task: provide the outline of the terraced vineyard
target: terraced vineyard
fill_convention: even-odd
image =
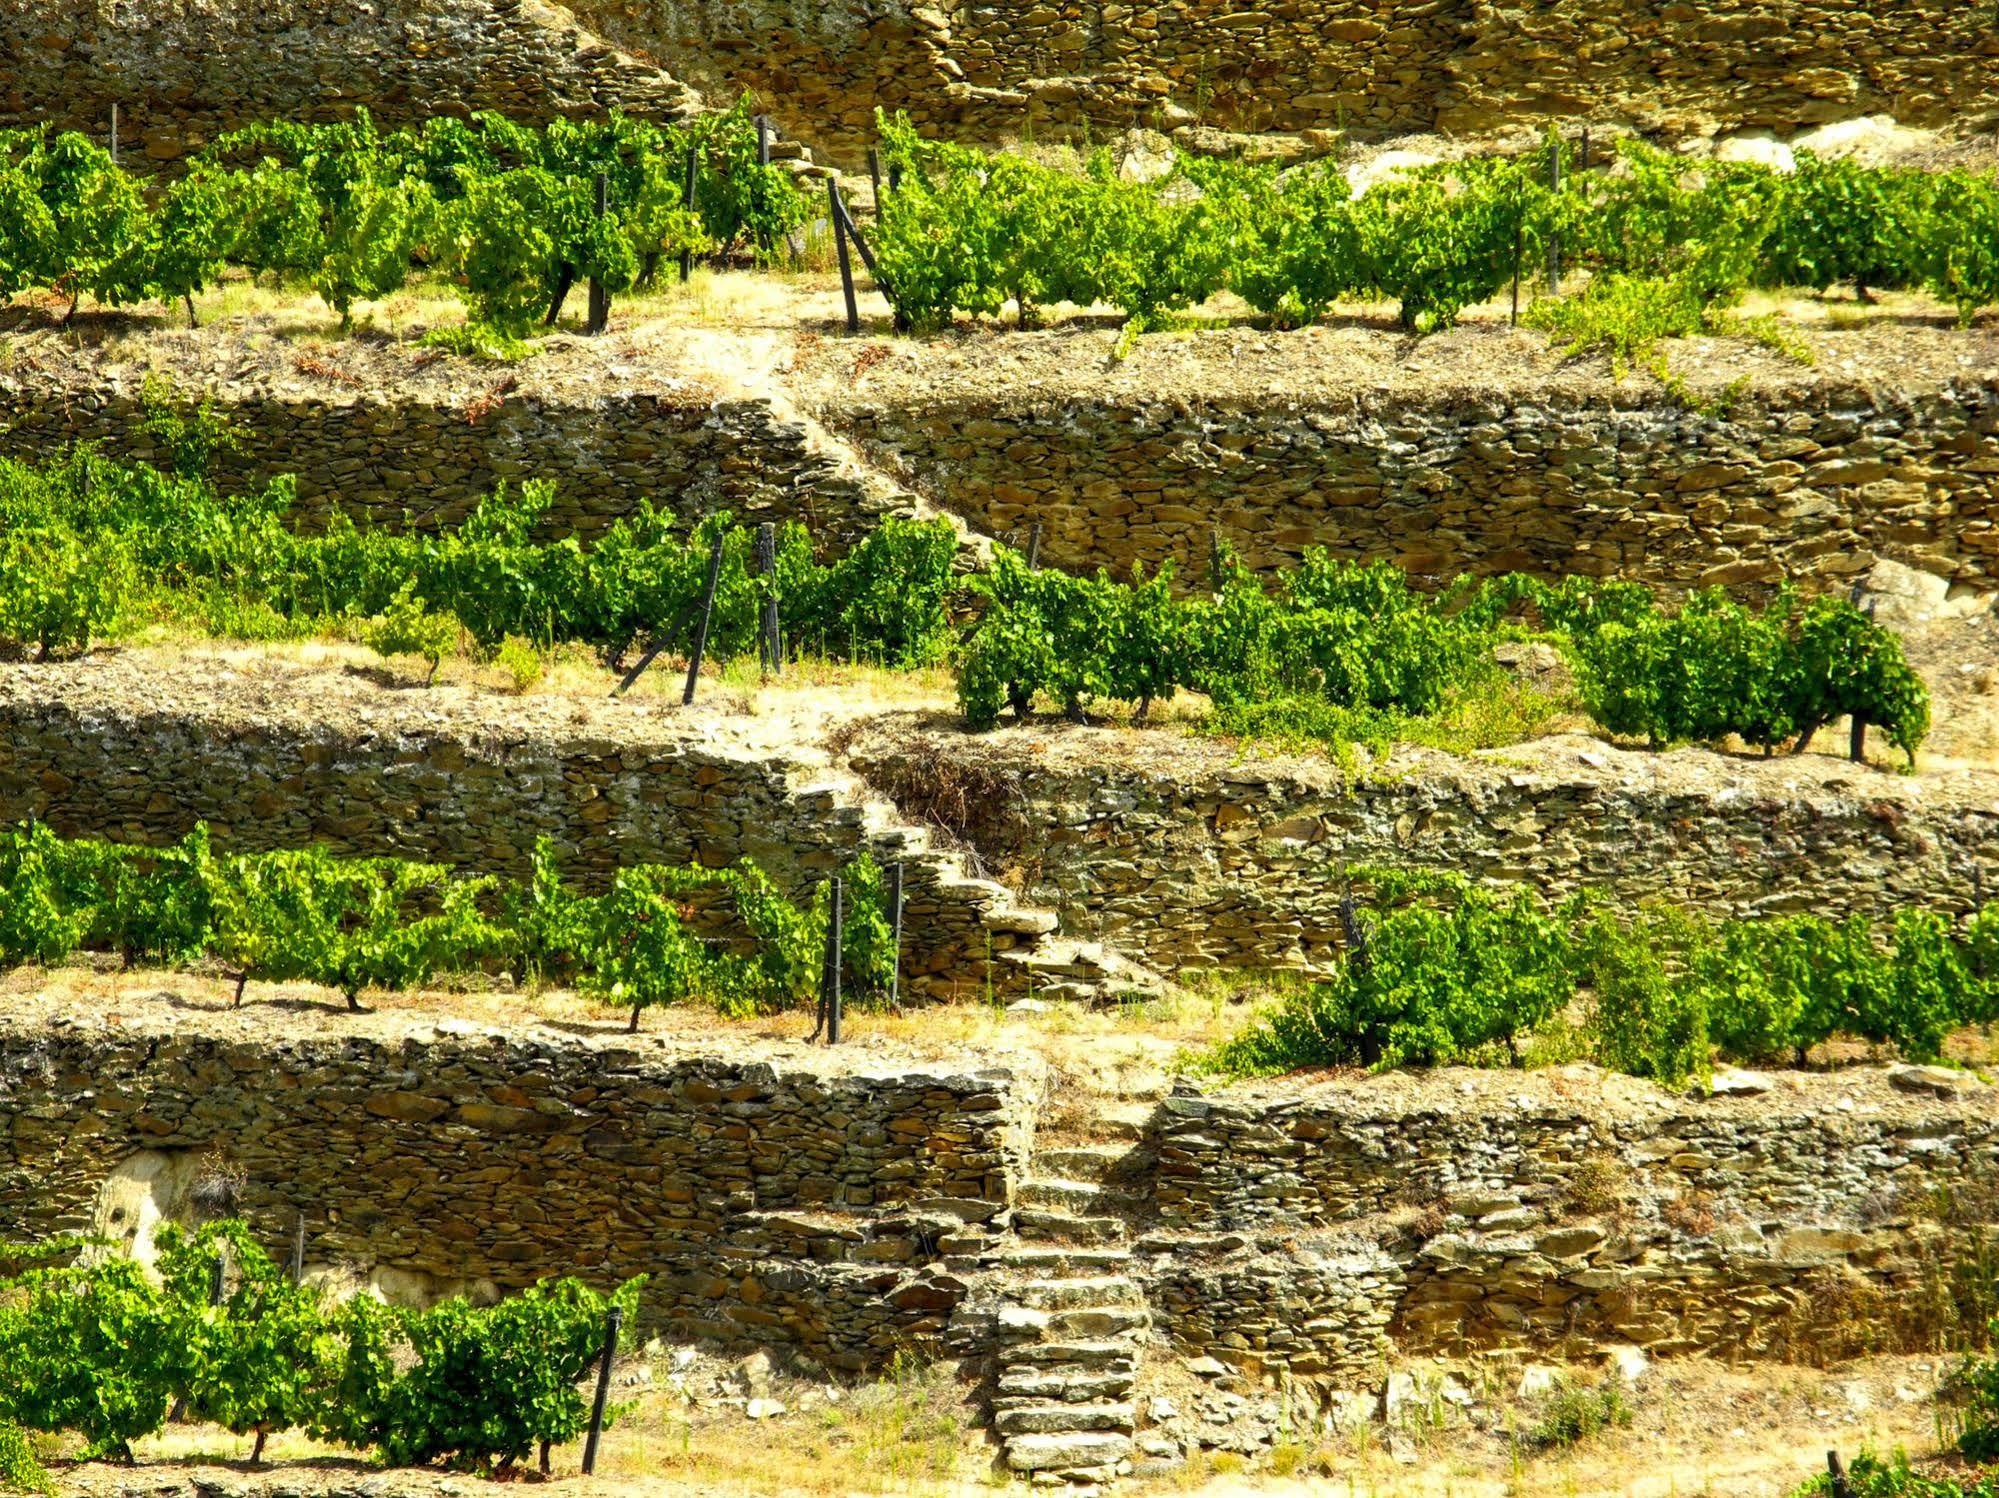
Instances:
[[[778,98],[698,100],[666,71],[733,80],[725,16],[663,63],[640,44],[688,18],[524,15],[464,74],[476,5],[398,64],[426,87],[279,119],[210,100],[233,55],[116,146],[75,117],[153,18],[75,58],[73,99],[0,147],[0,1490],[422,1496],[542,1478],[634,1492],[1295,1491],[1558,1493],[1986,1494],[1999,1441],[1999,1103],[1990,1076],[1999,999],[1999,580],[1999,185],[1981,137],[1829,115],[1831,82],[1714,16],[1675,83],[1654,59],[1579,116],[1464,82],[1522,17],[1334,18],[1317,48],[1376,68],[1375,92],[1274,93],[1285,61],[1215,52],[1230,131],[1173,117],[1099,130],[1137,91],[1178,111],[1181,63],[1088,40],[1054,139],[1010,126],[1049,75],[993,50],[990,15],[910,16],[923,66],[811,121]],[[1891,88],[1905,122],[1984,95],[1982,42],[1949,78],[1870,56],[1872,21],[1793,16],[1830,37],[1852,22],[1851,100]],[[1768,137],[1679,119],[1687,97],[1741,113],[1714,67],[1772,57]],[[396,18],[272,14],[303,55]],[[1469,111],[1533,127],[1384,143],[1381,132]],[[589,107],[507,106],[581,70]],[[900,20],[837,56],[900,57]]]

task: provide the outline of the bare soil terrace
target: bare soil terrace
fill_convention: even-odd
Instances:
[[[189,329],[178,309],[85,312],[63,329],[57,298],[27,297],[0,311],[0,380],[33,377],[79,392],[154,376],[230,398],[304,394],[322,399],[406,392],[414,398],[479,400],[505,381],[509,398],[581,403],[613,393],[646,392],[697,403],[725,393],[763,393],[779,387],[808,409],[852,402],[1004,406],[1063,397],[1250,404],[1347,392],[1438,402],[1514,389],[1635,401],[1659,393],[1656,378],[1640,369],[1619,377],[1604,356],[1569,357],[1547,334],[1510,326],[1503,300],[1469,309],[1460,326],[1423,338],[1398,328],[1391,304],[1346,304],[1320,325],[1281,333],[1258,328],[1247,306],[1224,294],[1115,357],[1121,318],[1108,310],[1056,306],[1034,330],[973,318],[929,338],[890,337],[888,304],[872,291],[862,297],[863,339],[844,336],[838,280],[824,274],[702,270],[689,284],[615,301],[608,335],[585,339],[570,317],[525,360],[506,367],[420,345],[422,332],[463,321],[449,288],[427,282],[357,310],[357,332],[342,337],[336,316],[314,296],[231,278],[196,302],[202,326]],[[1989,316],[1960,329],[1949,310],[1922,294],[1891,294],[1865,306],[1840,295],[1751,297],[1739,320],[1770,316],[1785,330],[1788,353],[1743,334],[1671,340],[1661,346],[1672,372],[1704,396],[1732,387],[1767,393],[1827,381],[1910,391],[1999,371],[1999,322]]]

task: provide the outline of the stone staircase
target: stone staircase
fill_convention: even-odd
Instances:
[[[1133,1391],[1151,1320],[1141,1284],[1132,1276],[1128,1227],[1108,1178],[1130,1145],[1091,1143],[1044,1148],[1036,1153],[1013,1210],[1014,1242],[995,1257],[1007,1277],[997,1320],[1002,1345],[992,1389],[992,1419],[1007,1469],[1040,1484],[1094,1492],[1130,1470],[1137,1411]]]
[[[1164,979],[1101,944],[1058,939],[1056,913],[1024,905],[1007,885],[971,872],[962,853],[947,847],[937,829],[903,820],[894,805],[855,775],[829,767],[798,767],[792,770],[790,798],[798,809],[827,826],[828,852],[859,839],[883,865],[899,861],[904,865],[905,928],[925,931],[930,964],[905,967],[904,990],[914,997],[939,998],[990,997],[1005,1000],[1035,997],[1090,1003],[1112,1001],[1128,993],[1153,993],[1164,988]],[[845,860],[842,854],[829,860],[829,867]]]

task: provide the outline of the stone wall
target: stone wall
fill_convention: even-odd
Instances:
[[[511,878],[525,875],[537,837],[553,839],[568,878],[601,889],[616,868],[642,862],[720,866],[748,857],[799,896],[865,849],[906,863],[905,981],[912,992],[938,997],[978,993],[1007,973],[993,958],[1039,928],[1007,926],[1008,893],[996,884],[962,877],[954,861],[905,845],[894,825],[833,783],[807,745],[768,743],[724,705],[681,710],[676,701],[641,693],[617,700],[540,695],[518,700],[473,688],[395,689],[366,673],[271,660],[135,652],[55,665],[0,666],[0,825],[36,816],[63,834],[158,846],[206,821],[226,849],[282,849],[318,842],[344,854],[411,856]]]
[[[1585,1067],[1555,1073],[1400,1076],[1166,1099],[1148,1136],[1159,1234],[1140,1247],[1223,1250],[1219,1261],[1166,1264],[1155,1295],[1177,1343],[1261,1372],[1350,1377],[1377,1365],[1382,1351],[1461,1353],[1484,1348],[1635,1343],[1658,1353],[1704,1350],[1757,1355],[1798,1354],[1840,1310],[1889,1341],[1920,1336],[1925,1318],[1952,1314],[1939,1290],[1954,1254],[1992,1227],[1991,1183],[1999,1177],[1999,1110],[1989,1086],[1923,1068],[1760,1079],[1765,1095],[1680,1099]]]
[[[959,396],[946,386],[906,400],[841,403],[824,417],[938,503],[992,536],[1042,529],[1042,558],[1064,567],[1177,563],[1183,575],[1200,576],[1217,533],[1257,569],[1286,565],[1314,545],[1346,558],[1391,560],[1423,580],[1512,571],[1628,577],[1673,587],[1769,585],[1786,576],[1836,586],[1885,556],[1990,589],[1999,578],[1999,383],[1980,376],[1895,388],[1806,376],[1739,395],[1724,416],[1610,388],[1575,390],[1552,381],[1491,389],[1421,389],[1378,395],[1362,387],[1243,400],[1018,394]]]
[[[1135,124],[1262,131],[1471,132],[1526,119],[1589,119],[1681,133],[1739,124],[1784,129],[1884,110],[1921,126],[1973,119],[1999,102],[1999,54],[1977,9],[1927,0],[1889,16],[1859,0],[1728,0],[1699,8],[1653,0],[1560,0],[1528,10],[1479,0],[1335,0],[1244,10],[1225,0],[1179,0],[1163,8],[993,0],[939,7],[894,0],[802,5],[765,0],[582,0],[569,11],[534,0],[399,0],[357,11],[308,0],[251,8],[236,0],[122,9],[49,0],[8,0],[0,9],[0,55],[20,59],[0,83],[0,123],[45,119],[102,129],[111,101],[120,100],[145,156],[169,159],[245,119],[336,114],[364,104],[391,122],[440,108],[496,107],[523,116],[594,113],[616,102],[654,114],[687,107],[683,78],[720,103],[751,89],[788,129],[854,165],[877,108],[908,111],[926,129],[961,137],[1104,134]]]
[[[1712,912],[1812,911],[1883,916],[1912,905],[1964,911],[1999,872],[1999,775],[1974,769],[1899,776],[1816,756],[1767,761],[1689,749],[1653,754],[1571,735],[1464,758],[1406,747],[1349,781],[1330,759],[1248,753],[1174,732],[1037,726],[977,736],[921,729],[889,718],[853,746],[853,763],[915,818],[944,819],[1029,900],[1061,914],[1064,934],[1104,940],[1166,972],[1183,965],[1320,966],[1337,950],[1342,868],[1372,865],[1434,867],[1497,883],[1526,882],[1552,898],[1587,886],[1627,903],[1657,896]]]
[[[598,115],[615,105],[654,117],[676,117],[699,107],[700,99],[650,60],[610,46],[558,6],[538,0],[381,0],[358,6],[330,0],[281,0],[253,5],[230,0],[0,0],[0,127],[47,125],[107,138],[111,105],[119,105],[122,155],[140,166],[175,161],[229,130],[278,119],[342,119],[365,106],[384,127],[488,108],[527,119]]]
[[[490,398],[455,390],[443,393],[402,387],[346,395],[273,394],[231,387],[220,392],[225,413],[242,434],[240,448],[216,456],[212,476],[223,493],[257,488],[284,473],[298,478],[297,517],[311,526],[337,506],[364,523],[439,525],[459,519],[498,484],[544,479],[556,484],[556,500],[542,526],[546,534],[590,537],[649,500],[691,520],[728,507],[744,522],[802,520],[826,546],[839,550],[873,527],[890,503],[809,440],[806,428],[755,399],[702,399],[652,393],[502,392]],[[25,372],[0,375],[0,456],[37,460],[64,442],[90,440],[127,461],[161,457],[144,423],[141,391],[118,382],[79,387]]]
[[[171,992],[121,998],[117,1014],[73,1012],[73,1000],[16,992],[0,1028],[0,1235],[92,1230],[130,1237],[201,1202],[242,1214],[277,1248],[304,1215],[316,1274],[350,1273],[386,1289],[494,1293],[567,1271],[604,1283],[647,1272],[649,1318],[674,1337],[791,1346],[841,1369],[879,1368],[899,1345],[977,1356],[995,1350],[995,1307],[1041,1270],[1012,1256],[1009,1209],[1027,1175],[1046,1078],[1032,1054],[975,1052],[939,1066],[854,1044],[837,1054],[735,1036],[710,1043],[474,1025],[398,1012],[351,1016],[309,1005],[225,1012]],[[1449,1071],[1176,1092],[1160,1104],[1102,1204],[1138,1233],[1128,1274],[1175,1351],[1331,1387],[1372,1386],[1386,1357],[1509,1347],[1568,1352],[1612,1344],[1781,1358],[1824,1346],[1828,1316],[1888,1344],[1933,1334],[1951,1311],[1948,1272],[1992,1227],[1999,1111],[1988,1083],[1926,1067],[1738,1078],[1730,1095],[1692,1098],[1580,1066],[1536,1073]]]
[[[647,1273],[646,1319],[680,1338],[791,1345],[844,1369],[881,1366],[897,1347],[934,1341],[967,1287],[941,1269],[936,1240],[965,1218],[1002,1210],[1032,1134],[1032,1082],[1013,1069],[854,1071],[800,1046],[756,1056],[678,1053],[660,1041],[353,1021],[332,1025],[298,1013],[279,1027],[186,1008],[151,1011],[115,1028],[63,1022],[30,1030],[0,1021],[0,1231],[7,1238],[108,1227],[95,1212],[105,1180],[137,1159],[201,1157],[195,1175],[235,1181],[233,1205],[278,1253],[303,1215],[315,1264],[359,1266],[377,1279],[512,1288],[571,1272],[604,1286]]]

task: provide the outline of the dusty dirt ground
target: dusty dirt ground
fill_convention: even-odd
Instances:
[[[1391,304],[1344,304],[1319,325],[1280,333],[1256,327],[1250,309],[1226,294],[1188,313],[1173,328],[1146,334],[1124,360],[1114,358],[1121,317],[1107,308],[1051,307],[1042,328],[1023,331],[990,319],[961,319],[952,329],[924,338],[892,337],[888,305],[876,292],[862,295],[863,337],[845,336],[837,279],[820,272],[698,271],[690,285],[615,300],[609,334],[585,339],[570,316],[523,361],[503,366],[420,346],[422,332],[464,320],[449,287],[427,281],[357,310],[356,332],[341,336],[336,316],[310,293],[254,285],[235,274],[196,302],[202,326],[189,330],[178,309],[86,310],[65,330],[56,298],[27,296],[0,310],[0,378],[32,374],[81,389],[161,375],[188,389],[346,398],[392,386],[416,399],[471,403],[505,385],[516,398],[586,400],[614,392],[645,392],[701,404],[723,394],[777,394],[809,407],[854,401],[1002,405],[1069,394],[1231,403],[1348,389],[1375,397],[1402,393],[1436,402],[1521,385],[1635,399],[1657,390],[1653,376],[1639,369],[1617,379],[1603,356],[1569,359],[1547,333],[1509,326],[1505,299],[1469,309],[1459,327],[1422,339],[1399,329]],[[1752,296],[1738,319],[1772,315],[1809,362],[1743,335],[1703,336],[1662,344],[1670,369],[1703,395],[1739,382],[1757,391],[1824,379],[1910,390],[1999,369],[1999,317],[1959,330],[1950,311],[1922,294],[1890,294],[1865,307],[1838,290],[1826,296]]]
[[[1534,1439],[1544,1405],[1516,1394],[1522,1370],[1516,1361],[1462,1367],[1414,1366],[1419,1386],[1451,1376],[1472,1403],[1436,1402],[1397,1427],[1372,1424],[1342,1435],[1307,1429],[1253,1462],[1207,1453],[1170,1472],[1134,1477],[1120,1489],[1136,1498],[1181,1493],[1223,1498],[1339,1493],[1384,1498],[1780,1498],[1824,1465],[1826,1450],[1931,1453],[1936,1447],[1933,1389],[1944,1361],[1926,1357],[1871,1358],[1825,1370],[1775,1365],[1732,1367],[1698,1358],[1654,1365],[1623,1393],[1631,1421],[1559,1450]],[[900,1378],[844,1387],[776,1369],[766,1391],[785,1412],[751,1422],[742,1365],[683,1349],[659,1349],[620,1368],[617,1397],[636,1408],[607,1434],[596,1478],[581,1478],[578,1448],[555,1452],[550,1490],[628,1498],[671,1492],[714,1498],[791,1495],[964,1495],[1005,1491],[951,1367],[906,1370]],[[59,1490],[83,1498],[471,1498],[505,1489],[475,1477],[374,1469],[299,1437],[274,1437],[263,1472],[246,1466],[247,1442],[213,1428],[177,1427],[144,1445],[137,1469],[95,1464],[58,1467]],[[1602,1377],[1595,1366],[1556,1370],[1581,1382]]]

